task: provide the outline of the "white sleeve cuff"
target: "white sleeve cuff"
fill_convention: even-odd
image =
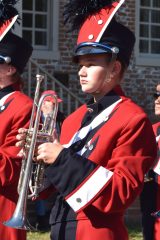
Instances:
[[[78,211],[91,201],[97,194],[106,184],[111,178],[113,174],[114,173],[110,171],[103,167],[99,167],[89,179],[85,182],[84,183],[81,187],[68,198],[66,198],[67,203],[69,204],[72,209],[76,212]]]

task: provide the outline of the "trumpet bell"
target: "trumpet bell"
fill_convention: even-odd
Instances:
[[[10,219],[2,223],[5,225],[5,226],[17,229],[28,230],[35,230],[35,229],[29,222],[27,218],[26,211],[26,207],[27,199],[24,200],[20,198],[18,201],[19,202],[15,209],[14,213]]]
[[[32,227],[27,220],[28,219],[24,219],[24,216],[19,214],[18,216],[14,216],[9,220],[3,223],[5,226],[18,229],[31,230]]]

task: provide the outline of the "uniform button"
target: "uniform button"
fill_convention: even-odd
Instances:
[[[93,150],[93,145],[90,145],[89,148],[89,150]]]
[[[79,203],[83,202],[82,201],[82,199],[80,198],[76,198],[76,201]]]
[[[89,108],[87,109],[89,113],[92,113],[93,111],[93,109],[91,108]]]
[[[92,40],[94,37],[93,33],[92,35],[91,33],[88,37],[89,40]]]
[[[5,109],[5,106],[1,106],[0,110],[1,108],[1,111]]]
[[[108,116],[107,115],[104,119],[104,123],[105,122],[108,120]]]
[[[99,26],[100,25],[103,24],[103,20],[101,19],[99,20],[98,21]]]
[[[118,54],[119,52],[119,48],[115,47],[111,47],[113,48],[111,49],[113,53]]]

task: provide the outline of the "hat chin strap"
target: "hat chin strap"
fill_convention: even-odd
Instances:
[[[11,64],[11,58],[9,56],[3,57],[5,56],[0,55],[0,62],[9,64],[10,62]]]

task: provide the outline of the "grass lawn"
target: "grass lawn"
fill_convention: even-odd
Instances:
[[[142,236],[142,232],[140,230],[136,230],[133,229],[129,230],[129,239],[132,240],[142,240],[143,239]]]
[[[27,236],[27,240],[50,240],[50,233],[48,232],[44,233],[34,232],[28,232]],[[131,229],[130,227],[129,232],[130,240],[142,240],[142,235],[141,230],[137,228],[133,229],[133,228]]]
[[[44,233],[36,232],[28,232],[27,235],[27,240],[50,240],[50,233],[48,232]]]

